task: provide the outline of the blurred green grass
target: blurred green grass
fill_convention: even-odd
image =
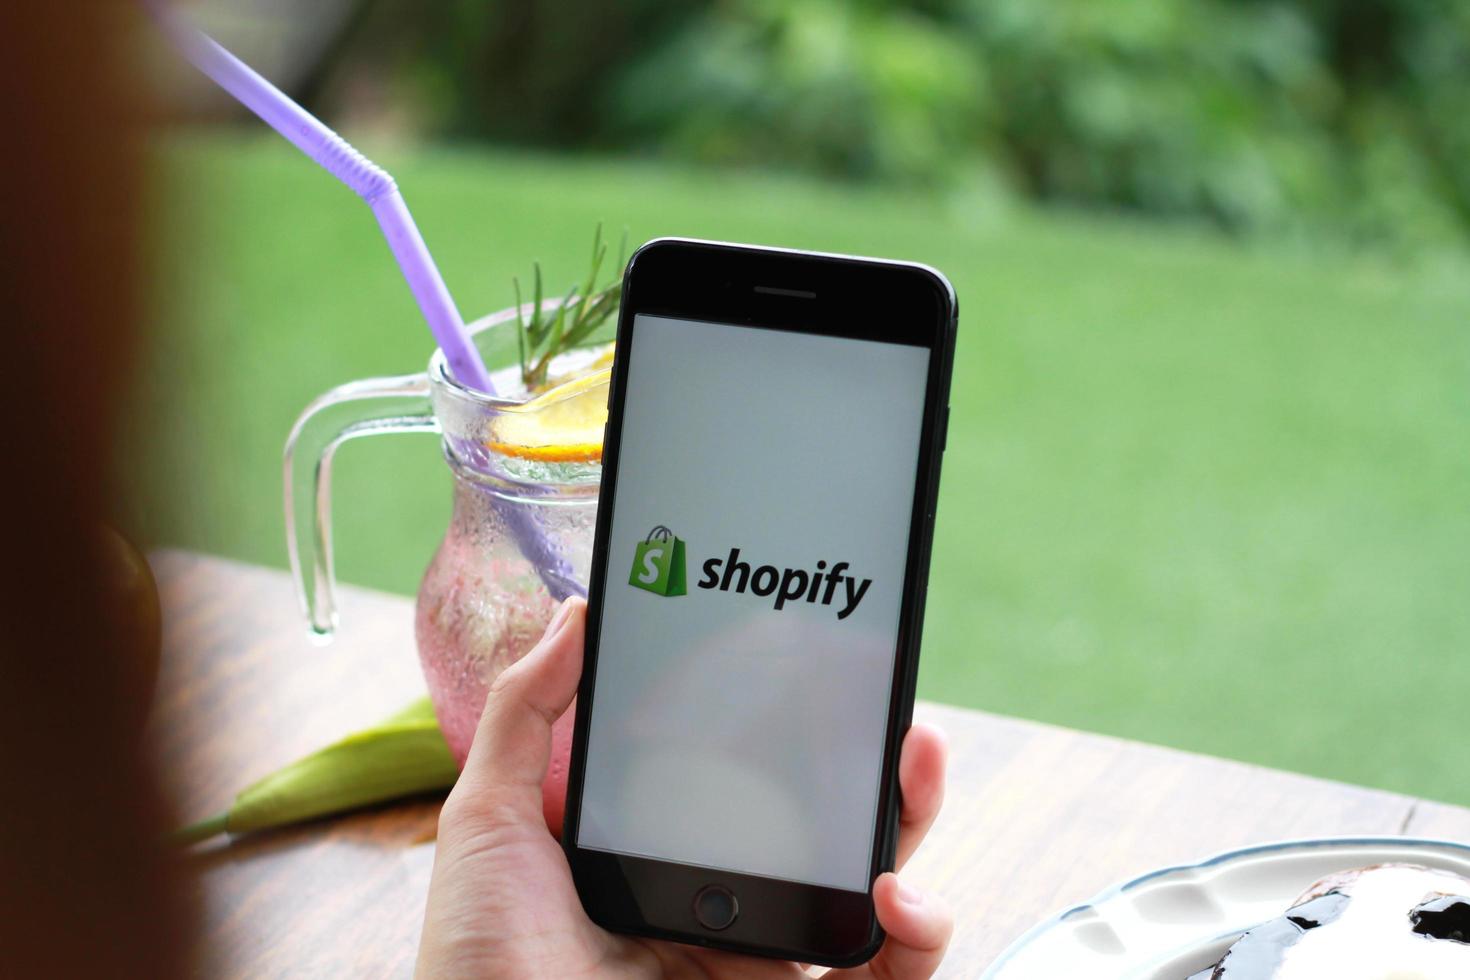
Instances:
[[[1240,247],[1200,234],[1127,223],[984,212],[935,199],[766,176],[711,173],[634,163],[439,149],[389,160],[463,310],[470,316],[511,303],[510,278],[539,258],[557,282],[581,272],[595,221],[628,228],[633,242],[671,233],[917,259],[946,270],[962,298],[961,328],[920,683],[921,696],[1470,804],[1462,741],[1470,666],[1470,277],[1453,265],[1429,273],[1379,259]],[[318,392],[352,378],[420,370],[430,350],[427,333],[365,207],[272,138],[215,135],[172,140],[160,148],[154,336],[140,366],[137,405],[119,424],[129,484],[118,504],[120,522],[149,545],[175,544],[283,567],[279,450],[295,414]],[[447,519],[448,477],[432,439],[405,436],[354,444],[340,453],[336,491],[338,567],[343,580],[412,593]]]

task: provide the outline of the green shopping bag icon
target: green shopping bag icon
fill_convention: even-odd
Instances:
[[[677,596],[686,594],[685,542],[677,537],[666,527],[659,525],[650,532],[645,540],[637,545],[629,584],[662,596]]]

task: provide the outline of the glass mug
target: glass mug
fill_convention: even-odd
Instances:
[[[595,399],[595,439],[605,419],[609,371],[595,369],[599,354],[588,349],[569,351],[551,362],[549,377],[578,376],[535,394],[524,389],[517,361],[517,310],[512,307],[469,325],[489,364],[511,362],[513,366],[492,371],[496,396],[464,388],[450,376],[443,354],[436,349],[425,373],[349,382],[313,400],[294,424],[284,451],[286,531],[292,570],[312,635],[327,643],[337,627],[331,520],[331,476],[335,451],[348,440],[387,433],[423,432],[441,435],[444,457],[453,474],[453,507],[449,526],[421,581],[415,609],[416,644],[435,713],[454,758],[463,766],[491,682],[536,643],[564,596],[586,592],[601,472],[600,449],[595,461],[550,462],[505,452],[498,432],[556,430],[558,419],[574,412],[585,421],[587,404],[577,399]],[[573,714],[570,709],[555,727],[551,768],[544,788],[548,823],[559,831]],[[544,301],[541,309],[553,312],[563,300]]]

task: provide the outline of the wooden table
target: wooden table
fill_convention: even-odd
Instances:
[[[1470,841],[1470,810],[1062,728],[924,702],[915,714],[946,729],[953,745],[947,804],[929,839],[910,866],[910,875],[947,896],[959,920],[944,976],[974,976],[1036,920],[1089,897],[1116,880],[1243,845],[1292,837],[1403,834]],[[344,589],[341,632],[334,645],[318,649],[309,642],[286,574],[187,553],[154,554],[165,610],[165,660],[152,732],[164,775],[186,820],[217,812],[246,783],[354,729],[372,724],[424,691],[413,642],[410,601],[357,589]],[[203,919],[201,972],[213,976],[407,976],[412,968],[431,866],[438,800],[420,800],[202,849],[189,859]]]

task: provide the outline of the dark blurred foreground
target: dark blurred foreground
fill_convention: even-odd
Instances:
[[[160,840],[167,821],[153,778],[139,751],[141,721],[150,673],[118,623],[101,540],[112,497],[112,426],[137,342],[137,227],[141,217],[140,118],[131,60],[118,35],[135,14],[130,4],[93,1],[75,4],[0,4],[0,34],[8,46],[0,70],[9,109],[7,150],[0,165],[0,271],[7,303],[2,355],[9,374],[0,392],[0,415],[6,422],[5,558],[0,576],[0,620],[5,631],[0,680],[0,977],[173,977],[185,973],[185,916]]]

